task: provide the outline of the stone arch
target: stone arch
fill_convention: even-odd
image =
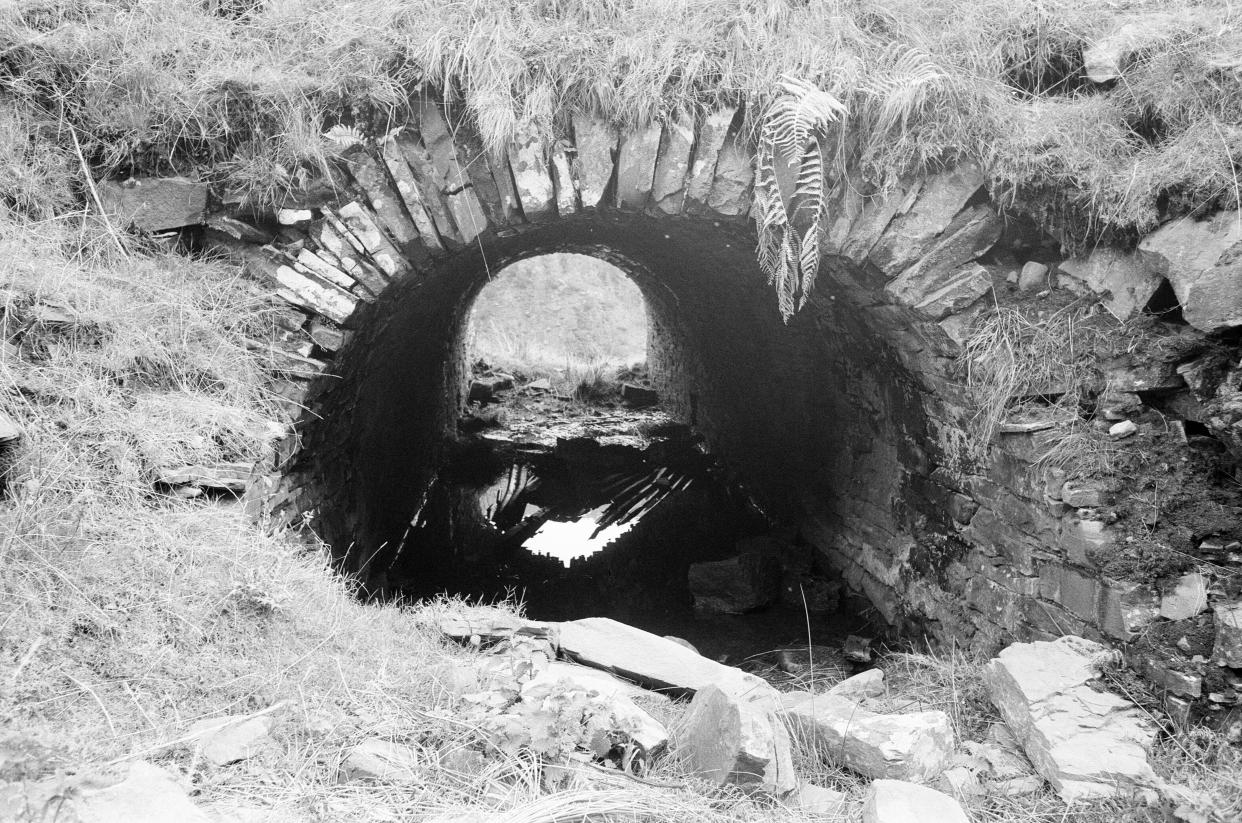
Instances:
[[[888,192],[869,194],[861,181],[848,175],[831,182],[835,219],[823,238],[825,275],[805,310],[784,326],[755,261],[751,208],[752,154],[736,110],[621,133],[600,120],[574,116],[571,133],[550,146],[533,130],[521,130],[504,158],[489,157],[467,123],[451,123],[438,103],[426,101],[408,124],[373,145],[352,147],[344,156],[349,177],[338,190],[274,214],[281,226],[220,216],[211,222],[215,243],[227,247],[307,318],[290,336],[290,377],[279,387],[298,418],[295,435],[281,444],[276,470],[254,487],[264,510],[289,523],[309,512],[345,570],[365,576],[400,535],[434,462],[435,442],[452,419],[459,325],[488,272],[522,257],[554,251],[584,251],[616,262],[643,286],[659,335],[675,408],[706,431],[721,454],[755,478],[770,504],[800,524],[803,532],[892,623],[934,625],[961,615],[946,571],[969,550],[962,534],[969,496],[961,478],[973,473],[957,386],[952,378],[953,338],[986,301],[991,276],[974,261],[995,243],[1000,230],[975,167],[955,168]]]

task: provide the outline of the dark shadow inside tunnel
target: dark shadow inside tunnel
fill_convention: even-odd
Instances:
[[[318,382],[296,469],[315,490],[315,526],[332,547],[341,568],[372,594],[495,594],[511,584],[493,547],[470,541],[467,531],[505,531],[516,523],[493,519],[504,502],[507,472],[528,471],[572,500],[574,513],[594,512],[596,528],[619,525],[614,498],[597,494],[611,481],[651,496],[653,481],[676,487],[682,477],[698,477],[689,492],[661,503],[662,514],[633,524],[620,540],[641,541],[647,548],[587,558],[597,583],[578,585],[583,610],[635,600],[614,582],[622,575],[688,608],[687,566],[735,556],[742,541],[778,531],[801,552],[793,567],[817,574],[822,551],[794,538],[807,511],[844,530],[861,509],[872,539],[887,539],[900,531],[896,519],[918,519],[899,499],[912,473],[927,471],[922,390],[855,299],[828,281],[806,310],[786,326],[754,259],[754,236],[747,224],[601,211],[491,234],[426,266],[420,274],[396,283],[354,319],[354,337],[337,358],[334,374]],[[480,446],[463,431],[473,367],[468,353],[470,312],[496,273],[515,263],[549,253],[585,255],[618,267],[641,293],[647,320],[647,375],[670,429],[657,438],[659,453],[620,453],[590,436],[533,456],[515,444]],[[528,592],[561,577],[562,559],[531,554],[518,582]],[[458,574],[479,559],[496,573],[485,586]],[[527,497],[520,513],[556,507],[545,498]],[[435,509],[450,512],[432,532],[425,527]],[[460,473],[451,495],[441,480]],[[643,510],[642,494],[629,503]],[[702,464],[672,468],[686,459]]]

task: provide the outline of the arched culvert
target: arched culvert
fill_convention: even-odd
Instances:
[[[421,278],[393,285],[366,311],[350,344],[338,355],[334,377],[321,380],[322,391],[309,404],[316,417],[305,427],[301,471],[316,479],[321,530],[352,572],[385,565],[382,549],[398,544],[436,467],[442,444],[458,414],[464,373],[464,326],[472,302],[493,272],[528,256],[560,252],[589,254],[616,264],[638,284],[647,301],[651,334],[650,357],[669,411],[700,429],[715,452],[737,466],[775,509],[789,511],[796,496],[796,466],[809,451],[816,408],[834,407],[847,396],[835,387],[824,393],[810,377],[817,344],[814,322],[783,325],[754,262],[753,245],[733,227],[699,220],[664,221],[638,215],[596,213],[563,220],[507,237],[487,235],[426,271]]]

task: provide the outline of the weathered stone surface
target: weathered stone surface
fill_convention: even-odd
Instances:
[[[686,755],[691,768],[696,775],[712,782],[735,785],[748,792],[760,792],[782,796],[797,788],[797,777],[794,771],[789,738],[770,700],[754,700],[728,693],[712,684],[696,692],[678,746]]]
[[[875,714],[844,698],[827,694],[796,692],[781,695],[785,717],[804,733],[814,737],[827,757],[845,767],[871,778],[929,780],[941,772],[954,751],[954,737],[949,718],[943,711],[932,711],[885,715]]]
[[[297,271],[292,266],[279,264],[260,252],[246,258],[246,267],[253,272],[275,280],[281,287],[277,292],[278,296],[311,313],[321,315],[337,323],[343,323],[351,316],[360,298],[336,285]]]
[[[965,264],[974,260],[992,247],[1000,235],[1000,220],[991,209],[985,206],[977,206],[962,212],[938,239],[936,243],[919,261],[900,273],[886,272],[890,276],[897,275],[886,289],[912,306],[919,303],[944,283],[947,275]]]
[[[1118,440],[1135,435],[1139,430],[1137,424],[1129,420],[1122,420],[1109,427],[1108,434],[1111,439]]]
[[[389,181],[384,166],[360,144],[346,151],[343,156],[355,182],[362,190],[379,221],[397,243],[404,244],[419,239],[419,232],[411,216],[406,213],[399,192]]]
[[[697,655],[700,653],[696,647],[686,639],[671,635],[664,635],[663,639],[673,642],[693,652]]]
[[[652,199],[658,209],[667,214],[677,214],[681,212],[685,195],[685,188],[695,136],[693,119],[683,115],[665,124],[660,144],[653,182]]]
[[[985,680],[992,701],[1040,774],[1050,781],[1066,802],[1142,792],[1157,784],[1156,776],[1147,762],[1147,752],[1155,739],[1152,724],[1134,705],[1110,693],[1093,689],[1091,683],[1098,679],[1098,664],[1112,653],[1103,645],[1078,637],[1066,636],[1050,642],[1018,643],[1007,648],[985,666]]]
[[[616,149],[619,138],[618,130],[602,118],[575,115],[573,119],[574,139],[577,154],[575,165],[583,208],[596,208],[601,203],[612,176],[614,164],[613,153]]]
[[[308,333],[315,345],[327,352],[336,352],[345,344],[345,332],[317,317],[308,325]]]
[[[340,777],[341,781],[368,780],[395,783],[411,783],[419,778],[419,753],[415,748],[379,738],[369,738],[350,749],[342,763]]]
[[[488,219],[474,190],[472,180],[463,169],[457,155],[457,150],[451,130],[438,104],[424,99],[417,108],[420,136],[430,161],[432,178],[449,211],[461,242],[469,243],[488,228]]]
[[[873,195],[863,200],[858,215],[851,223],[846,238],[840,245],[842,254],[860,265],[867,260],[873,248],[877,245],[893,219],[912,207],[922,189],[922,179],[906,183],[883,195]]]
[[[1219,665],[1237,668],[1242,668],[1242,601],[1229,604],[1221,604],[1214,607],[1216,634],[1213,655],[1214,661]]]
[[[131,764],[127,777],[121,782],[103,789],[87,789],[82,791],[69,804],[79,823],[212,823],[207,814],[194,805],[172,775],[162,768],[141,761]],[[66,819],[71,810],[61,807],[49,819]]]
[[[1086,283],[1092,291],[1102,296],[1102,302],[1118,319],[1125,320],[1131,318],[1147,304],[1161,282],[1161,277],[1153,271],[1142,255],[1135,253],[1126,253],[1105,246],[1095,249],[1087,258],[1075,258],[1061,262],[1057,267],[1063,272]]]
[[[1163,592],[1160,602],[1160,616],[1169,620],[1181,620],[1193,617],[1208,609],[1208,580],[1202,573],[1190,572],[1176,579],[1171,587]]]
[[[153,232],[200,224],[204,220],[208,189],[207,184],[183,178],[133,178],[123,181],[100,180],[97,187],[104,210],[112,220],[124,227],[131,225],[141,230]]]
[[[571,167],[570,150],[565,141],[558,141],[551,154],[551,168],[553,181],[556,194],[556,200],[558,213],[563,216],[573,214],[578,210],[579,204],[578,180],[574,175]]]
[[[371,215],[360,203],[349,202],[342,205],[336,215],[354,237],[361,243],[380,270],[391,278],[402,274],[410,268],[405,258],[379,227]],[[330,214],[329,210],[325,209],[325,214]]]
[[[516,191],[524,213],[528,220],[535,221],[553,216],[555,212],[555,191],[548,162],[546,148],[537,127],[532,124],[523,124],[517,130],[508,151],[509,159]]]
[[[775,692],[770,685],[756,676],[705,658],[670,640],[607,618],[588,618],[558,624],[562,652],[584,664],[609,671],[653,688],[683,691],[695,691],[714,684],[729,695],[751,697],[756,695],[773,696]]]
[[[271,742],[269,735],[273,720],[267,716],[244,716],[237,718],[215,718],[198,721],[190,727],[189,734],[197,740],[203,756],[211,763],[221,766],[247,759],[257,754]]]
[[[443,251],[443,238],[462,243],[439,191],[429,154],[417,136],[409,130],[404,129],[386,138],[381,148],[386,165],[396,184],[397,191],[418,229],[422,244],[432,251]]]
[[[756,553],[744,553],[725,560],[692,564],[688,572],[690,590],[695,599],[695,608],[709,612],[739,614],[771,604],[779,597],[781,580],[781,565],[775,557]]]
[[[970,819],[957,801],[948,795],[931,788],[900,780],[881,779],[872,782],[868,787],[862,814],[862,823],[970,823]]]
[[[892,220],[868,255],[868,259],[882,271],[899,272],[914,264],[929,251],[935,240],[951,223],[953,219],[985,182],[985,174],[976,164],[968,163],[929,177],[923,184],[915,201],[909,210]]]
[[[748,213],[751,203],[751,187],[754,175],[751,153],[741,134],[732,134],[727,138],[718,155],[715,174],[707,202],[708,208],[722,215],[731,216],[743,216]]]
[[[453,608],[436,616],[434,620],[436,627],[447,637],[457,640],[467,640],[474,637],[495,640],[503,640],[518,635],[546,638],[556,638],[556,624],[532,621],[517,617],[508,611],[485,606]]]
[[[876,697],[885,693],[884,672],[879,669],[871,669],[850,677],[834,685],[827,691],[828,695],[856,701],[869,697]]]
[[[786,798],[785,803],[792,807],[814,815],[835,816],[840,816],[844,814],[848,801],[847,796],[843,792],[802,782],[795,791]]]
[[[616,173],[616,205],[621,208],[638,210],[644,207],[651,193],[661,134],[661,129],[658,123],[651,123],[641,128],[636,128],[622,135]]]
[[[1153,623],[1159,617],[1160,599],[1158,593],[1153,586],[1127,581],[1106,580],[1098,592],[1098,623],[1104,635],[1122,641],[1132,640],[1136,633]]]
[[[1173,695],[1194,699],[1200,698],[1202,692],[1203,678],[1195,674],[1178,670],[1149,655],[1143,655],[1137,660],[1132,661],[1133,667],[1146,679],[1160,689]]]
[[[737,112],[737,108],[729,107],[717,111],[707,116],[699,128],[694,155],[686,185],[686,199],[691,202],[700,206],[706,204],[711,191],[719,155]]]
[[[992,281],[987,269],[976,263],[968,263],[960,268],[944,274],[941,282],[920,284],[918,292],[906,291],[898,299],[916,299],[914,306],[935,320],[941,320],[968,308],[991,290]],[[885,290],[894,293],[897,287],[895,283],[887,285]]]
[[[1242,224],[1242,211],[1218,212],[1207,220],[1197,221],[1187,218],[1168,223],[1140,243],[1139,250],[1154,272],[1168,279],[1182,307],[1186,321],[1197,328],[1208,332],[1242,325]]]

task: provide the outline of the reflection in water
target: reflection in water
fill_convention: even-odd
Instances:
[[[566,522],[551,520],[544,522],[533,535],[522,546],[533,554],[547,556],[560,560],[565,568],[569,568],[574,560],[588,557],[602,550],[615,539],[630,530],[634,524],[634,520],[599,528],[600,523],[607,513],[608,505],[603,505],[589,511],[577,519]]]

